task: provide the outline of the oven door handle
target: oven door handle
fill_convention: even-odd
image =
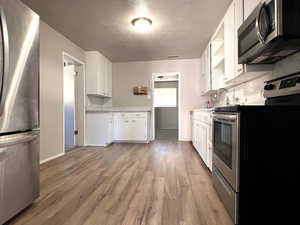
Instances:
[[[214,121],[223,122],[235,123],[237,121],[237,117],[235,116],[228,116],[214,115],[213,118]]]

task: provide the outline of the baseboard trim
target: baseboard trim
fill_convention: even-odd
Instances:
[[[66,153],[63,152],[63,153],[58,154],[54,156],[48,158],[44,160],[40,161],[40,164],[43,164],[47,162],[62,156]]]
[[[182,138],[180,139],[179,140],[179,141],[184,142],[191,142],[192,140],[188,138]]]
[[[129,143],[142,144],[146,144],[150,143],[150,140],[144,141],[126,141],[114,140],[113,144],[114,143]]]

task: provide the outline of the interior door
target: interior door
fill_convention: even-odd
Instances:
[[[0,133],[4,134],[13,132],[29,130],[39,127],[39,16],[32,11],[20,1],[0,1],[0,25],[1,29],[0,40],[0,56],[1,60],[0,81],[1,79],[0,87],[1,91],[0,102]]]
[[[75,147],[76,145],[75,131],[76,129],[76,117],[75,119],[76,111],[76,106],[75,95],[76,97],[75,88],[75,80],[76,74],[74,65],[64,66],[64,123],[65,127],[64,131],[65,137],[65,150],[67,151]]]

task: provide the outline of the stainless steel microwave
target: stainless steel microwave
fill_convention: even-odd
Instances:
[[[240,64],[272,64],[282,59],[299,51],[300,49],[300,31],[299,27],[300,21],[300,0],[262,0],[260,3],[240,27],[238,31],[238,60]]]

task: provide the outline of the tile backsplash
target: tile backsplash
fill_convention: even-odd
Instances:
[[[259,105],[264,104],[263,90],[265,81],[273,79],[300,71],[300,53],[298,53],[285,59],[275,64],[272,72],[267,73],[256,79],[242,84],[233,88],[226,90],[218,95],[216,96],[212,96],[212,101],[214,102],[214,106],[219,106],[239,104],[244,105]]]

